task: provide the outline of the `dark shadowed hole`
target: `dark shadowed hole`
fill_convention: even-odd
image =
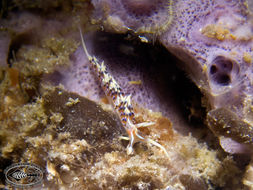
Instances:
[[[223,86],[228,85],[232,82],[232,78],[231,77],[232,73],[238,73],[239,69],[240,68],[235,66],[238,66],[233,61],[226,57],[222,56],[217,56],[212,62],[212,64],[209,71],[210,75],[210,79],[215,83]]]
[[[212,65],[210,69],[210,74],[213,74],[217,72],[217,70],[218,70],[216,65]]]
[[[227,74],[221,74],[217,76],[216,81],[218,83],[222,85],[229,85],[231,83],[231,79],[229,75]]]
[[[142,43],[137,39],[125,40],[129,38],[124,35],[119,35],[100,32],[95,38],[93,44],[95,44],[93,54],[98,55],[100,59],[104,60],[110,70],[113,70],[114,73],[122,73],[122,75],[126,75],[127,71],[138,70],[141,74],[143,76],[142,81],[146,86],[140,86],[139,88],[149,89],[151,93],[154,92],[156,97],[159,99],[160,103],[164,105],[167,110],[161,111],[164,116],[168,116],[170,119],[174,119],[172,115],[178,115],[179,118],[194,128],[203,127],[203,119],[205,114],[205,110],[201,105],[201,99],[202,95],[200,91],[190,79],[187,74],[178,67],[180,61],[165,48],[159,44],[150,44]],[[126,47],[133,47],[133,52],[122,52],[119,47],[123,45]],[[170,114],[176,109],[177,113]],[[142,99],[148,97],[141,97]],[[107,38],[107,41],[103,40]],[[134,92],[138,94],[138,91]],[[141,102],[146,102],[145,100]]]
[[[30,34],[26,33],[24,33],[24,34],[16,36],[16,37],[12,39],[9,49],[8,62],[9,66],[11,66],[12,62],[15,58],[15,53],[19,50],[21,46],[28,45],[30,44],[32,40],[30,36]]]

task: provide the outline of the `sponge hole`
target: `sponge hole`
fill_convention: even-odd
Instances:
[[[231,79],[229,75],[227,74],[220,74],[216,76],[215,80],[218,84],[223,85],[229,85],[231,83]]]
[[[216,65],[212,65],[210,69],[210,74],[215,74],[218,70],[218,69]]]
[[[209,70],[209,73],[211,81],[219,85],[229,85],[232,81],[232,75],[234,75],[234,73],[238,73],[239,67],[238,69],[238,65],[235,62],[230,59],[223,56],[218,56],[213,59],[213,60]]]

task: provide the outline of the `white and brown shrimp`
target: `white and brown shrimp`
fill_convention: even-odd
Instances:
[[[82,35],[81,28],[80,30],[81,40],[84,51],[89,60],[89,61],[97,74],[100,81],[103,89],[109,101],[113,106],[115,110],[120,118],[122,124],[128,134],[129,137],[122,137],[122,139],[126,139],[130,141],[127,147],[127,153],[130,154],[133,152],[133,146],[136,142],[140,141],[144,141],[152,144],[158,147],[163,150],[168,157],[168,154],[166,150],[163,146],[149,138],[141,136],[138,130],[139,127],[143,127],[155,124],[152,122],[145,122],[137,124],[134,117],[133,107],[131,103],[131,95],[126,95],[121,88],[114,78],[108,73],[105,65],[103,61],[99,62],[95,56],[91,56],[88,52]]]

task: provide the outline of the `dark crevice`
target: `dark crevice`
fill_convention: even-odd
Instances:
[[[11,67],[12,66],[12,62],[15,61],[16,58],[15,57],[16,53],[21,47],[22,46],[31,44],[33,39],[31,38],[31,34],[29,33],[25,33],[21,35],[18,35],[14,37],[13,38],[9,47],[8,61],[8,65]]]
[[[201,101],[202,95],[200,91],[192,81],[187,76],[187,74],[178,67],[179,60],[175,56],[170,53],[161,45],[157,43],[153,44],[141,43],[140,41],[125,35],[119,35],[101,32],[96,35],[93,43],[94,47],[92,54],[98,56],[102,60],[104,60],[110,70],[116,70],[115,73],[126,73],[128,69],[138,69],[143,76],[143,81],[150,90],[155,92],[158,99],[170,109],[172,103],[179,111],[180,117],[191,126],[195,128],[199,126],[203,126],[203,119],[205,114],[205,110],[201,105]],[[162,113],[167,116],[166,110]],[[125,50],[121,48],[122,46],[126,47]]]

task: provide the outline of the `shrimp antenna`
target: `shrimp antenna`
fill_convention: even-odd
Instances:
[[[139,141],[145,141],[156,146],[162,150],[163,150],[167,157],[169,157],[168,153],[164,147],[160,144],[153,140],[149,138],[142,137],[138,132],[138,128],[140,127],[144,127],[149,126],[155,124],[152,122],[145,122],[137,124],[135,124],[134,120],[132,117],[133,113],[133,109],[131,103],[131,97],[129,94],[128,96],[124,94],[120,87],[113,77],[107,72],[106,71],[106,65],[105,67],[103,60],[100,64],[97,60],[95,56],[91,56],[88,52],[83,37],[81,27],[79,27],[80,34],[82,46],[83,46],[83,49],[91,64],[95,66],[97,74],[98,72],[100,76],[98,76],[101,80],[102,86],[108,99],[112,101],[112,103],[114,106],[115,110],[120,118],[123,126],[126,130],[129,136],[130,137],[121,137],[121,139],[128,140],[130,141],[128,146],[127,149],[127,153],[130,154],[133,152],[133,144]]]
[[[92,55],[91,57],[87,50],[83,37],[82,31],[81,27],[79,27],[80,35],[83,48],[85,53],[89,60],[93,59],[92,58]]]

